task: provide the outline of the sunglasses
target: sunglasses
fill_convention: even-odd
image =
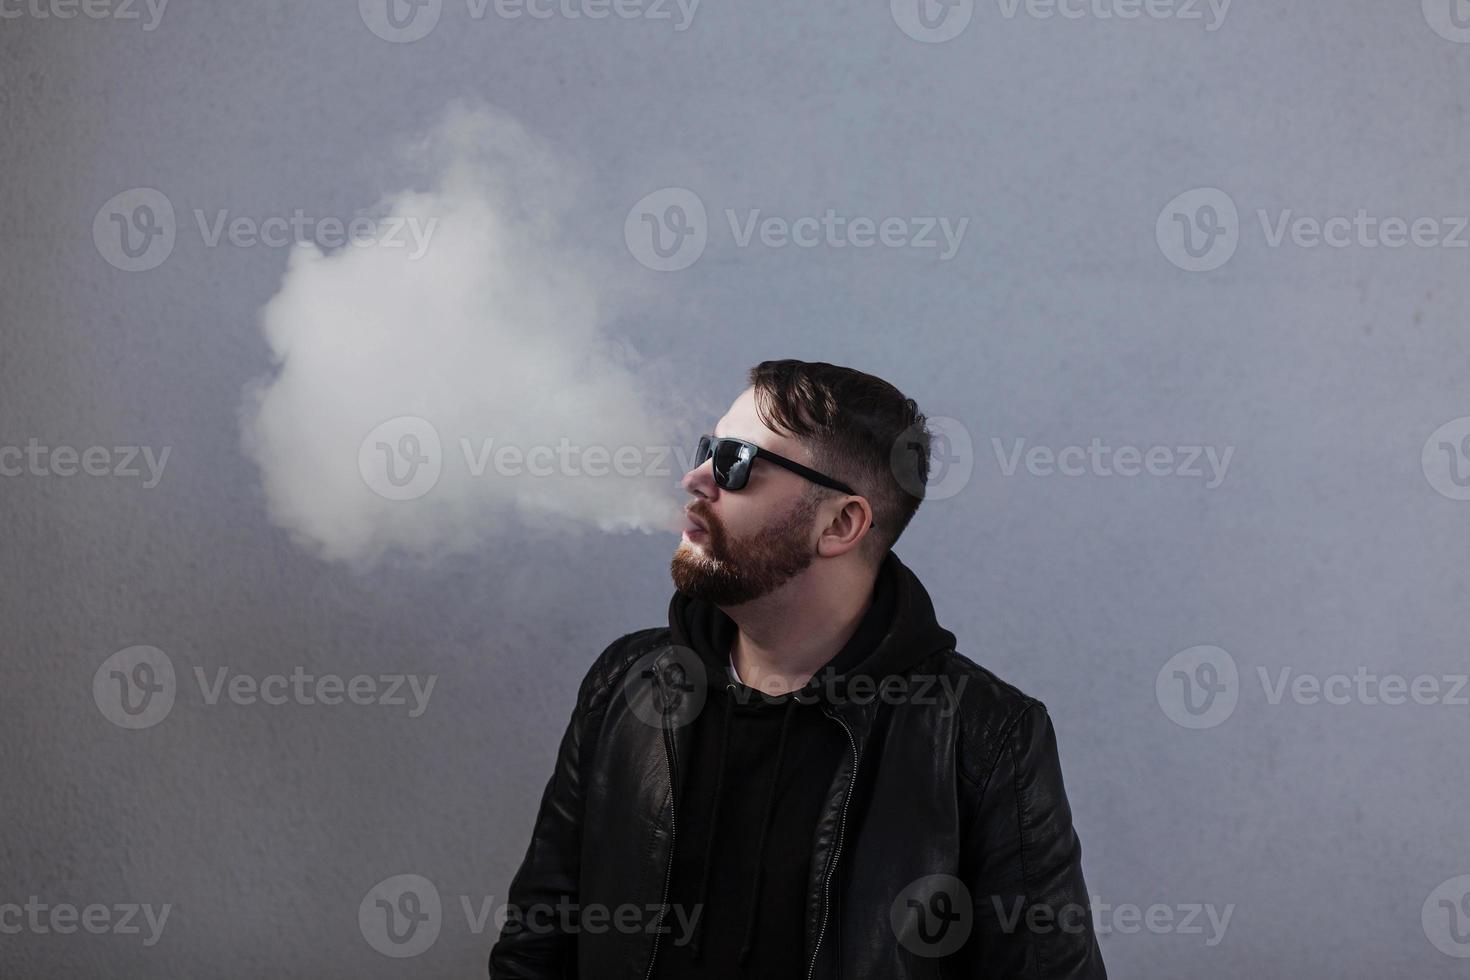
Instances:
[[[693,458],[693,467],[698,467],[709,459],[713,459],[712,471],[716,485],[725,490],[739,491],[747,485],[751,466],[756,459],[764,459],[822,486],[855,496],[863,496],[848,485],[771,451],[763,449],[748,441],[729,437],[715,438],[709,435],[701,435]]]

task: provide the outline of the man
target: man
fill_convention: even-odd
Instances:
[[[879,378],[830,364],[783,360],[760,363],[685,475],[687,527],[673,559],[669,624],[622,636],[603,651],[582,682],[523,862],[509,889],[506,924],[490,955],[491,978],[857,978],[948,977],[1104,978],[1052,724],[1044,706],[958,653],[920,581],[890,550],[918,508],[928,471],[930,435],[914,402]]]

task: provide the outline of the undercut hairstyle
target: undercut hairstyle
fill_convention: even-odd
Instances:
[[[802,442],[810,454],[812,468],[845,483],[867,499],[873,511],[872,528],[860,548],[875,568],[902,534],[921,504],[928,478],[932,435],[915,401],[884,380],[857,370],[828,363],[786,359],[763,361],[749,370],[748,383],[753,387],[757,413],[767,427]],[[837,491],[812,483],[807,493],[816,500],[842,495]]]

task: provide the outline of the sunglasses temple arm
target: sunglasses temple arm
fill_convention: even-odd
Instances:
[[[818,484],[840,492],[855,496],[862,496],[853,489],[801,464],[765,450],[758,450],[756,454],[757,458],[765,458],[782,466]],[[876,529],[876,523],[870,523],[870,529]]]

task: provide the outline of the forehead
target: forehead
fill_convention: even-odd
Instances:
[[[803,446],[798,442],[767,427],[757,413],[753,387],[747,387],[735,400],[722,418],[717,422],[712,434],[717,437],[731,437],[747,440],[762,448],[799,461],[805,461],[807,455]]]

